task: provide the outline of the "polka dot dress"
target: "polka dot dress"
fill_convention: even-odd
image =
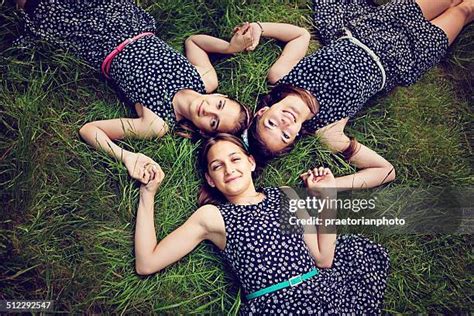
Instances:
[[[114,59],[111,66],[110,75],[121,89],[133,103],[140,103],[144,105],[169,123],[174,123],[176,119],[172,104],[172,100],[177,91],[184,89],[190,89],[202,93],[206,93],[204,85],[195,67],[181,54],[171,48],[156,36],[149,36],[141,39],[131,45],[126,46],[124,50],[118,55]]]
[[[279,83],[287,83],[310,91],[319,102],[319,111],[313,118],[303,123],[304,130],[311,133],[329,124],[344,118],[354,116],[373,95],[377,93],[381,86],[382,80],[380,70],[368,54],[360,47],[347,40],[341,40],[320,49],[315,53],[304,58],[286,76],[281,79]]]
[[[262,314],[277,315],[300,314],[341,314],[346,313],[367,314],[380,313],[389,266],[389,258],[384,248],[361,236],[348,235],[338,237],[333,265],[331,269],[321,269],[318,275],[298,285],[267,294],[245,302],[240,313],[252,315]],[[297,233],[286,233],[281,226],[283,214],[288,202],[283,192],[276,188],[265,188],[266,199],[256,205],[234,205],[229,203],[218,206],[225,223],[226,233],[226,246],[222,253],[225,260],[229,263],[239,280],[246,295],[274,284],[285,281],[296,275],[307,273],[315,267],[315,263],[304,241],[301,228]]]
[[[137,6],[130,0],[115,0],[111,1],[99,0],[44,0],[40,1],[28,0],[35,3],[33,8],[29,7],[28,14],[23,13],[25,28],[25,34],[16,42],[16,46],[29,46],[39,39],[47,41],[70,51],[99,71],[102,63],[106,56],[125,40],[145,32],[156,32],[155,22],[153,17]],[[151,35],[144,37],[129,45],[113,59],[109,75],[131,103],[141,103],[162,118],[171,123],[175,122],[175,114],[171,103],[175,93],[181,89],[188,88],[205,94],[204,84],[194,66],[190,64],[186,58],[155,36]]]
[[[448,40],[444,32],[425,19],[419,6],[412,0],[395,0],[385,5],[375,6],[364,0],[355,0],[339,1],[313,0],[314,23],[319,33],[321,41],[327,45],[315,53],[304,58],[280,82],[303,88],[311,92],[320,103],[320,111],[310,120],[304,123],[305,130],[311,133],[327,125],[344,118],[353,116],[361,109],[368,99],[379,91],[382,81],[381,72],[372,59],[364,50],[346,39],[337,40],[343,35],[344,27],[349,29],[355,37],[375,52],[380,58],[387,76],[384,91],[388,91],[398,85],[406,86],[414,83],[429,69],[438,63],[447,50]]]

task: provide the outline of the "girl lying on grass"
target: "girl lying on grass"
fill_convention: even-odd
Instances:
[[[394,168],[389,162],[372,150],[345,135],[344,129],[349,119],[355,115],[372,96],[381,91],[387,92],[398,85],[407,86],[414,83],[429,69],[439,62],[463,27],[474,19],[474,0],[446,0],[435,1],[427,0],[395,0],[385,5],[374,6],[363,0],[341,1],[337,2],[314,0],[314,22],[325,46],[313,54],[305,57],[310,37],[306,30],[285,24],[275,23],[250,23],[254,42],[250,50],[255,49],[261,36],[272,38],[287,43],[281,55],[268,72],[268,82],[276,85],[261,101],[257,112],[248,132],[248,139],[252,154],[262,163],[276,156],[289,152],[302,135],[316,135],[335,152],[339,152],[352,164],[360,170],[355,174],[336,178],[337,188],[359,188],[374,187],[395,179]]]
[[[218,83],[217,75],[208,57],[208,53],[224,53],[231,54],[244,50],[251,42],[250,33],[246,34],[246,28],[240,29],[233,37],[230,43],[220,39],[204,35],[192,37],[185,43],[187,59],[158,38],[154,19],[130,0],[98,1],[22,0],[17,3],[23,9],[26,34],[18,43],[25,43],[29,40],[41,39],[68,49],[95,69],[100,70],[135,106],[138,118],[123,118],[90,122],[80,128],[80,134],[86,142],[97,149],[103,150],[123,162],[132,177],[144,183],[149,180],[144,168],[145,164],[154,163],[152,159],[142,154],[132,153],[117,146],[113,141],[127,137],[147,138],[160,137],[174,124],[206,134],[219,132],[240,133],[248,124],[250,113],[246,107],[224,95],[218,94],[208,94],[217,89]]]
[[[207,183],[202,188],[199,200],[201,205],[186,222],[161,241],[157,241],[154,223],[154,197],[164,176],[159,166],[154,164],[148,165],[147,169],[150,174],[150,183],[141,185],[135,235],[136,272],[142,275],[156,273],[188,254],[203,240],[209,240],[216,245],[239,279],[246,297],[241,312],[245,314],[265,314],[286,315],[290,313],[359,313],[369,314],[380,313],[389,265],[389,259],[383,247],[359,236],[337,236],[334,230],[322,232],[320,228],[315,234],[298,226],[291,230],[284,230],[281,220],[288,208],[288,197],[278,188],[266,188],[256,191],[251,175],[256,166],[254,159],[246,150],[239,138],[228,134],[218,134],[204,142],[200,152],[199,161]],[[304,180],[309,194],[325,198],[335,198],[336,194],[334,177],[328,168],[315,168],[308,172]],[[335,210],[325,209],[322,216],[335,216]],[[298,197],[294,191],[287,196]]]

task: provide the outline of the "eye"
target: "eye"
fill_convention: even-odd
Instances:
[[[238,161],[242,160],[241,159],[240,157],[236,157],[232,159],[233,162]]]
[[[216,119],[212,119],[210,123],[211,128],[214,129],[215,129],[217,125],[217,121]]]
[[[289,140],[291,138],[289,134],[284,132],[283,131],[282,135],[284,139]]]
[[[214,164],[213,166],[212,164],[211,170],[214,171],[218,170],[221,166],[221,164]]]
[[[274,127],[277,125],[271,120],[269,120],[268,123],[270,127]]]
[[[217,107],[219,110],[223,108],[224,103],[221,99],[221,102],[220,100]]]

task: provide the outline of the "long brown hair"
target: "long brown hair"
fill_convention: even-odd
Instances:
[[[199,139],[203,137],[209,137],[214,135],[217,133],[209,133],[198,129],[190,120],[186,119],[182,119],[177,122],[177,128],[175,132],[178,135],[182,137],[195,140]],[[244,130],[249,126],[252,117],[251,112],[248,107],[236,100],[229,98],[230,100],[234,101],[240,105],[240,110],[238,119],[237,119],[235,128],[230,131],[229,130],[229,134],[236,135],[241,135]]]
[[[205,139],[201,145],[199,152],[198,161],[199,169],[202,175],[205,180],[205,174],[208,170],[208,161],[207,156],[209,151],[214,145],[220,141],[227,141],[237,145],[248,157],[250,154],[245,147],[241,139],[233,135],[226,133],[219,133],[211,137]],[[219,204],[224,203],[227,201],[223,194],[217,189],[212,187],[204,180],[203,186],[201,186],[198,197],[198,205],[201,206],[207,204]]]
[[[300,134],[294,142],[278,152],[274,152],[269,149],[258,133],[257,129],[260,117],[255,116],[248,129],[248,139],[250,150],[250,152],[260,166],[265,164],[270,160],[286,153],[289,153],[294,147],[298,138],[306,133],[303,128],[299,134]],[[269,93],[261,97],[257,106],[257,111],[262,108],[267,106],[270,107],[275,103],[279,102],[287,96],[291,94],[297,95],[306,103],[313,114],[316,114],[317,108],[317,102],[310,92],[304,89],[287,84],[279,84],[272,89]]]

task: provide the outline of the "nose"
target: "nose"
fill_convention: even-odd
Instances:
[[[232,167],[228,164],[225,164],[225,174],[228,175],[232,174],[232,169],[233,171]]]
[[[282,114],[280,118],[280,122],[282,127],[288,127],[291,123],[289,119],[283,114]]]
[[[217,113],[217,109],[214,108],[211,104],[206,101],[205,104],[203,111],[203,112],[205,116],[212,115],[216,115]]]

